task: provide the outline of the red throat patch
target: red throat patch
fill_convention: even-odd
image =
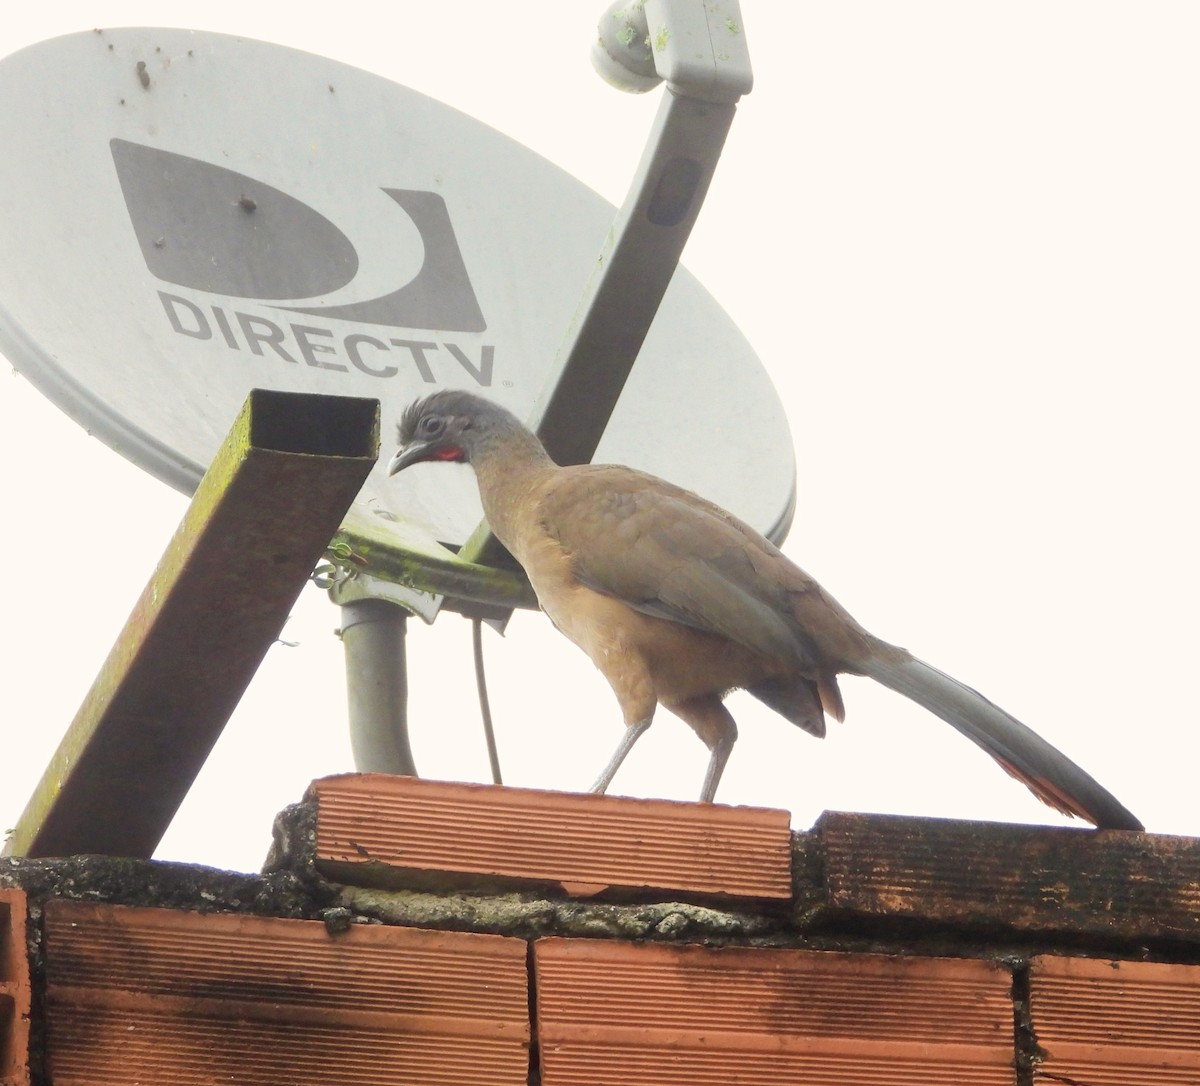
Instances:
[[[429,459],[440,461],[453,462],[462,462],[466,459],[464,450],[460,447],[456,446],[446,446],[436,450]]]

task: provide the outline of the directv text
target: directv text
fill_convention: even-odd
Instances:
[[[481,388],[492,386],[495,349],[493,345],[480,345],[477,358],[473,358],[458,344],[352,333],[344,336],[327,328],[274,320],[258,315],[212,305],[204,308],[185,298],[161,291],[157,292],[174,333],[195,339],[221,341],[231,350],[247,350],[256,356],[277,359],[286,363],[344,372],[358,371],[381,380],[394,377],[409,369],[415,370],[424,383],[436,384],[447,380],[449,365],[468,373]]]

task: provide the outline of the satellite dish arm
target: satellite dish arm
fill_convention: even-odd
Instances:
[[[567,464],[591,461],[679,261],[706,194],[741,95],[752,89],[752,74],[737,0],[647,0],[643,8],[615,5],[602,19],[594,60],[602,75],[627,90],[647,90],[663,81],[667,87],[631,188],[614,222],[560,349],[555,370],[535,409],[532,425],[556,462]],[[499,548],[483,525],[459,552],[467,561],[495,563]]]
[[[649,58],[655,71],[634,89],[648,89],[656,80],[668,84],[642,159],[559,352],[559,364],[536,409],[536,432],[559,463],[587,463],[592,458],[680,258],[705,197],[740,97],[752,88],[752,73],[737,0],[706,4],[695,0],[647,0],[644,7],[615,5],[602,19],[593,59],[600,73],[610,79],[618,68],[624,75],[645,73]]]
[[[537,407],[537,433],[556,462],[567,464],[591,461],[672,277],[703,200],[736,108],[679,96],[667,90],[657,115],[649,144],[628,197],[618,213],[584,295],[561,346],[557,368]]]

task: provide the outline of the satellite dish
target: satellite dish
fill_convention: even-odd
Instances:
[[[559,346],[613,219],[614,208],[555,166],[481,123],[405,87],[342,64],[274,45],[210,33],[145,28],[86,32],[41,43],[0,61],[0,144],[5,148],[0,190],[0,350],[49,398],[117,451],[181,491],[191,493],[252,387],[379,398],[387,436],[411,399],[444,386],[478,390],[528,419],[547,385]],[[675,275],[595,455],[597,460],[629,463],[701,492],[778,539],[791,519],[795,476],[785,415],[763,369],[739,331],[695,279],[682,269]],[[350,540],[366,541],[374,553],[449,559],[481,520],[478,498],[468,473],[412,473],[387,481],[382,465],[370,476],[344,527]]]

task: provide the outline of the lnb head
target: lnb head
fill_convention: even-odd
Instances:
[[[596,71],[605,81],[619,89],[633,93],[644,93],[658,86],[662,81],[656,70],[649,36],[647,16],[644,10],[645,0],[618,0],[605,11],[598,25],[598,34],[591,51],[591,60]]]

